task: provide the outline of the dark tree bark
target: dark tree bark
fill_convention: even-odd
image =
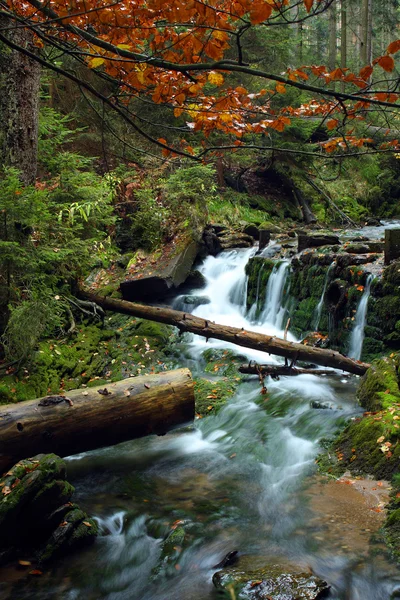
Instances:
[[[288,358],[294,362],[299,361],[304,361],[319,365],[340,369],[353,374],[362,375],[366,372],[370,365],[347,357],[333,350],[311,347],[295,342],[290,342],[276,337],[236,328],[231,326],[217,324],[184,312],[166,308],[147,306],[110,298],[104,298],[80,289],[81,296],[99,305],[104,309],[131,315],[176,326],[182,332],[190,332],[204,337],[217,339],[232,343],[237,345]]]
[[[110,445],[151,434],[164,434],[175,426],[194,420],[194,387],[190,371],[185,368],[147,376],[141,376],[101,386],[70,391],[64,396],[51,396],[26,402],[0,407],[0,473],[21,459],[39,453],[53,452],[61,456],[65,456]]]
[[[17,168],[21,173],[21,181],[27,185],[34,183],[36,175],[37,165],[38,121],[40,76],[40,65],[21,53],[0,44],[0,158],[1,164]],[[38,52],[33,43],[32,34],[21,27],[15,27],[15,23],[0,15],[0,29],[9,40],[33,52]]]

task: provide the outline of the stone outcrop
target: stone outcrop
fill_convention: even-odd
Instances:
[[[0,564],[16,558],[27,557],[39,563],[43,563],[94,540],[98,530],[97,523],[70,501],[75,488],[66,481],[66,466],[64,460],[53,454],[40,454],[25,460],[21,460],[0,478]]]
[[[304,233],[298,232],[298,252],[302,252],[304,250],[308,248],[313,248],[325,246],[340,245],[341,243],[338,236],[333,234],[321,234],[309,235]]]
[[[128,267],[126,278],[120,285],[121,292],[124,299],[132,301],[152,301],[164,298],[175,290],[185,281],[191,270],[199,250],[199,243],[188,238],[180,242],[179,247],[171,248],[155,265],[149,264],[142,270],[132,270]]]
[[[400,229],[385,229],[385,264],[387,265],[393,260],[400,259]]]
[[[305,572],[294,565],[281,564],[277,561],[272,561],[266,565],[258,566],[259,558],[244,557],[239,559],[238,565],[217,571],[213,576],[213,584],[218,590],[227,591],[234,589],[238,598],[245,598],[249,600],[270,600],[274,598],[281,600],[320,600],[328,597],[329,587],[327,583],[309,572]]]

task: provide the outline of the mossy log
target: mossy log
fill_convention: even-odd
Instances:
[[[243,365],[238,368],[240,373],[277,377],[282,376],[297,376],[302,374],[325,375],[332,375],[336,372],[332,370],[311,368],[300,368],[292,366],[266,365],[260,365],[252,363],[247,365]]]
[[[185,368],[147,376],[140,376],[101,386],[70,391],[64,396],[52,396],[0,407],[0,473],[21,459],[39,453],[53,452],[61,456],[65,456],[118,443],[127,440],[151,434],[162,435],[175,426],[193,420],[194,416],[194,386],[190,371]]]
[[[191,314],[167,308],[147,306],[110,298],[104,298],[82,290],[80,295],[98,304],[105,309],[176,326],[182,332],[190,332],[209,339],[214,338],[245,347],[288,358],[294,361],[305,361],[310,363],[342,370],[353,374],[362,375],[366,372],[370,365],[347,357],[336,351],[307,346],[300,343],[287,341],[277,337],[219,324],[197,317]]]

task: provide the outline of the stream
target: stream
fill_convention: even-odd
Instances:
[[[212,600],[219,597],[211,582],[215,567],[229,551],[238,550],[242,560],[254,567],[278,561],[285,565],[300,565],[329,581],[332,600],[389,600],[400,587],[399,573],[383,554],[379,543],[370,543],[370,532],[379,528],[382,518],[355,497],[347,511],[342,507],[351,486],[336,485],[336,497],[315,473],[315,458],[321,448],[320,441],[331,437],[347,419],[361,414],[354,397],[358,378],[339,374],[329,377],[304,375],[267,381],[268,396],[261,395],[258,378],[250,377],[241,383],[235,396],[218,414],[206,417],[162,437],[148,437],[68,458],[68,478],[76,488],[75,500],[90,514],[98,518],[102,533],[93,546],[64,559],[40,577],[22,577],[20,573],[9,574],[4,598],[40,600]],[[221,323],[281,336],[285,325],[285,278],[289,263],[284,263],[271,275],[266,304],[257,321],[246,315],[246,279],[244,268],[254,249],[223,252],[216,257],[207,257],[200,268],[207,281],[206,289],[194,293],[208,298],[210,302],[196,307],[194,314]],[[240,348],[219,341],[187,336],[183,345],[180,366],[188,366],[196,377],[204,368],[203,351],[211,347],[234,349],[249,360],[266,361],[265,354]],[[183,523],[188,534],[185,543],[176,549],[177,559],[164,573],[154,574],[164,538],[177,523]],[[318,410],[309,406],[312,401],[329,403],[330,410]],[[174,307],[182,308],[184,297],[174,299]],[[272,363],[281,361],[271,356],[266,359]]]

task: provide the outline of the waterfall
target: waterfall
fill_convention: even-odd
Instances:
[[[286,310],[282,304],[284,290],[290,268],[290,263],[286,261],[274,266],[273,270],[268,280],[266,295],[265,305],[260,319],[262,323],[267,323],[278,329],[282,329],[282,324]]]
[[[313,323],[312,327],[314,331],[318,331],[319,324],[321,317],[324,300],[325,295],[326,291],[329,281],[331,272],[336,265],[334,260],[329,267],[326,273],[324,285],[320,300],[314,312],[314,316]]]
[[[258,309],[259,294],[261,278],[265,265],[264,261],[259,271],[257,282],[256,296],[255,301],[249,311],[247,316],[250,321],[253,321],[256,317]]]
[[[370,273],[367,278],[367,279],[363,294],[356,312],[354,327],[351,334],[348,355],[356,360],[360,360],[364,338],[364,331],[367,313],[368,302],[370,294],[370,290],[373,277]]]

